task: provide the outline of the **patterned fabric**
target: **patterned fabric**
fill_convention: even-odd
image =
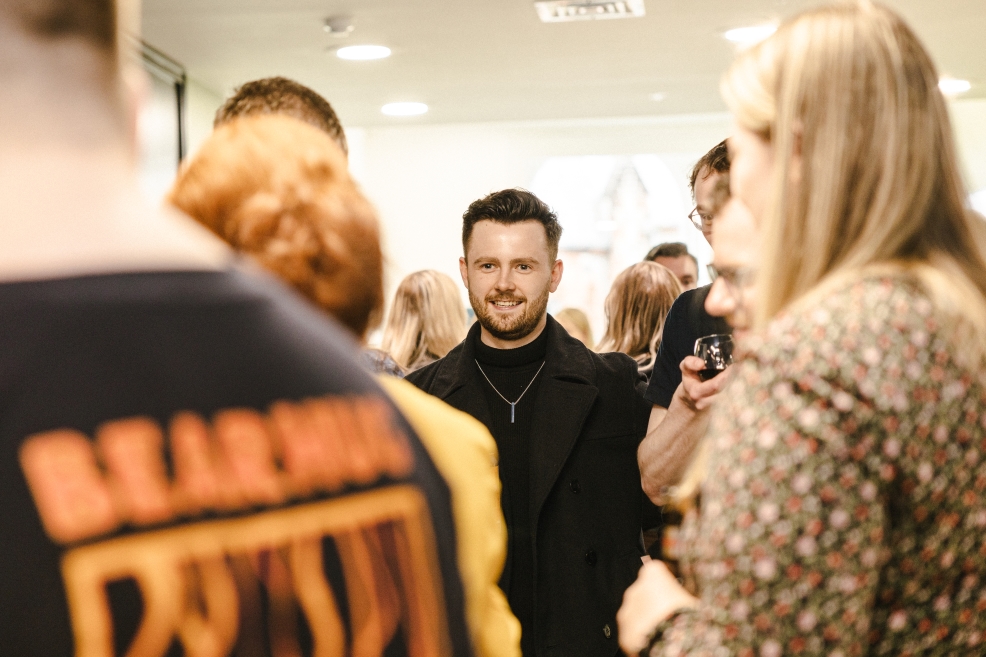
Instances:
[[[899,280],[871,279],[849,285],[813,308],[775,320],[765,339],[746,354],[710,425],[711,459],[698,525],[686,533],[686,568],[695,572],[702,604],[665,624],[664,640],[651,655],[851,655],[986,654],[986,396],[985,373],[959,366],[929,300],[913,285]]]

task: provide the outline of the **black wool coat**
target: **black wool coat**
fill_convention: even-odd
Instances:
[[[530,512],[535,568],[535,608],[534,631],[537,657],[611,657],[619,652],[615,616],[627,587],[634,581],[641,564],[640,522],[642,491],[635,452],[646,431],[651,405],[642,398],[643,390],[635,361],[621,353],[596,354],[572,337],[549,315],[546,360],[537,393],[531,428]],[[466,339],[442,359],[406,377],[414,385],[490,426],[490,413],[474,357],[474,338],[480,327],[477,322]],[[510,563],[508,557],[504,581],[508,581]]]

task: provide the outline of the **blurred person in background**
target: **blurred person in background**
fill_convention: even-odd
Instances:
[[[625,353],[635,360],[640,374],[645,377],[650,377],[661,341],[666,317],[672,305],[681,292],[681,287],[677,278],[671,270],[655,262],[642,262],[629,267],[617,276],[605,301],[605,312],[607,320],[607,329],[596,351]]]
[[[594,344],[590,322],[588,317],[584,311],[576,308],[565,308],[553,315],[556,320],[571,336],[576,338],[590,349],[594,349]]]
[[[681,293],[668,313],[661,342],[645,396],[653,405],[646,438],[640,445],[638,459],[644,490],[655,504],[661,505],[669,488],[679,482],[693,456],[694,450],[707,425],[708,412],[727,378],[724,373],[704,382],[698,374],[706,365],[694,355],[696,339],[704,336],[731,333],[731,328],[723,318],[709,314],[705,303],[712,286],[705,286]],[[725,140],[708,152],[694,165],[690,180],[697,207],[690,216],[706,238],[710,240],[716,210],[722,207],[729,194],[728,180],[729,158]]]
[[[986,426],[986,227],[966,206],[948,112],[931,58],[909,27],[893,11],[866,1],[820,8],[788,20],[771,38],[740,55],[723,82],[723,93],[736,119],[736,132],[730,140],[733,193],[753,212],[763,237],[752,326],[759,336],[733,369],[732,384],[715,411],[708,438],[712,445],[699,522],[686,553],[699,579],[700,599],[690,597],[660,564],[647,564],[626,597],[620,625],[626,652],[659,655],[708,653],[755,654],[981,654],[986,633],[986,556],[983,446]]]
[[[655,262],[666,267],[674,273],[680,283],[682,292],[696,289],[698,281],[698,262],[694,255],[688,251],[687,245],[681,242],[661,243],[652,248],[644,258],[645,262]]]
[[[295,290],[361,338],[379,315],[382,298],[382,262],[376,213],[350,178],[342,152],[326,133],[288,116],[262,115],[236,119],[219,126],[182,168],[169,196],[170,202],[292,286]],[[480,655],[517,657],[520,629],[497,585],[505,557],[505,526],[499,507],[500,486],[495,471],[498,450],[483,425],[397,379],[382,376],[378,381],[412,424],[450,488],[455,516],[459,568],[465,589],[465,612],[474,649]],[[319,353],[309,353],[310,360],[318,363]]]
[[[466,336],[466,313],[457,284],[447,275],[431,270],[424,270],[410,274],[402,280],[395,294],[388,319],[384,328],[381,349],[392,357],[406,372],[412,372],[443,357]]]
[[[18,656],[88,654],[273,654],[278,651],[341,652],[350,636],[354,651],[426,654],[445,646],[456,655],[471,655],[461,586],[455,563],[457,545],[448,490],[409,423],[351,356],[353,341],[276,281],[239,267],[227,246],[185,216],[143,201],[135,169],[137,104],[122,77],[115,11],[111,0],[8,0],[0,4],[0,202],[5,210],[0,232],[0,505],[0,651]],[[345,618],[336,599],[350,601]],[[433,540],[413,540],[420,531]]]
[[[705,304],[710,315],[725,318],[733,329],[740,349],[749,332],[756,300],[755,280],[759,259],[759,230],[752,215],[740,199],[727,197],[719,193],[713,205],[714,222],[712,240],[715,256],[710,271],[715,277]],[[700,487],[708,472],[709,443],[699,435],[692,455],[680,481],[668,491],[667,502],[662,509],[662,530],[660,552],[651,548],[650,553],[659,557],[679,577],[693,593],[697,590],[694,572],[680,567],[682,548],[685,543],[681,528],[690,524],[694,530],[694,519],[689,517],[697,512],[700,501]],[[728,178],[717,183],[728,191]]]
[[[344,155],[348,155],[348,145],[343,128],[331,104],[323,97],[313,90],[293,80],[278,76],[250,81],[238,87],[216,112],[214,120],[214,128],[239,117],[272,114],[287,116],[300,120],[328,134],[339,147]]]

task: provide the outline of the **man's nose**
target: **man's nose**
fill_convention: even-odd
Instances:
[[[497,290],[513,290],[515,286],[513,279],[512,272],[509,268],[504,268],[499,272],[495,284]]]
[[[727,317],[736,311],[736,303],[734,298],[727,288],[727,284],[720,278],[713,282],[713,283],[705,302],[705,309],[710,315],[720,317]]]

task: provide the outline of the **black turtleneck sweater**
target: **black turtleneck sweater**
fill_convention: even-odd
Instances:
[[[512,609],[522,626],[522,651],[524,655],[534,655],[533,632],[534,606],[533,593],[534,571],[533,538],[531,534],[530,501],[530,463],[531,425],[537,392],[543,372],[538,374],[546,355],[547,331],[532,342],[519,348],[504,350],[492,348],[482,343],[478,331],[475,340],[475,353],[478,364],[476,374],[484,391],[491,418],[489,429],[495,439],[499,453],[499,474],[502,485],[501,503],[508,530],[507,566],[501,584]],[[512,422],[510,405],[500,395],[512,402],[517,401]]]

